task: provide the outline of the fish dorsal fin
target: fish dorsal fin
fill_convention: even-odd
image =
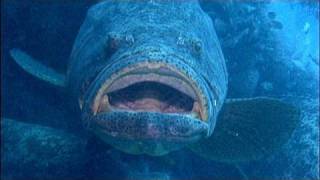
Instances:
[[[220,113],[213,134],[208,138],[202,140],[190,146],[190,149],[205,158],[218,161],[234,163],[253,160],[257,160],[267,155],[272,153],[288,141],[299,121],[300,115],[300,111],[293,106],[275,99],[260,97],[262,98],[240,99],[227,100]]]
[[[15,62],[27,72],[36,77],[40,79],[50,83],[56,86],[63,87],[65,87],[65,82],[66,80],[65,75],[59,73],[49,67],[46,66],[40,63],[39,61],[35,60],[30,56],[22,51],[18,49],[12,49],[10,52],[11,57],[15,60]]]

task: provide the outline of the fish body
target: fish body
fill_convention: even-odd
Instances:
[[[65,74],[61,74],[48,67],[41,64],[30,56],[18,49],[11,50],[11,56],[24,70],[41,79],[57,86],[64,88],[68,94],[73,97],[81,112],[82,121],[87,129],[101,139],[115,148],[130,154],[144,154],[159,156],[186,147],[203,157],[213,160],[232,162],[255,160],[273,152],[289,139],[299,120],[300,115],[299,110],[293,106],[272,98],[261,97],[242,99],[226,100],[228,80],[228,76],[224,57],[211,20],[196,0],[182,1],[167,0],[163,1],[128,1],[103,1],[90,8],[83,24],[80,29],[71,53],[68,70]]]

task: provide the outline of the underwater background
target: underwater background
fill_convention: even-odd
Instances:
[[[26,123],[16,128],[22,131],[31,127],[31,130],[21,134],[21,144],[11,149],[1,146],[1,179],[149,179],[153,178],[164,179],[292,179],[319,179],[319,2],[315,0],[295,1],[262,1],[258,2],[228,0],[224,1],[200,1],[202,7],[212,18],[226,60],[229,76],[228,98],[243,98],[259,96],[276,97],[298,106],[302,111],[302,118],[291,139],[277,153],[258,161],[243,163],[235,165],[215,162],[198,157],[188,150],[173,152],[164,157],[134,156],[122,153],[100,142],[88,143],[84,141],[88,135],[84,130],[79,117],[75,117],[78,109],[69,104],[70,100],[61,89],[49,85],[24,72],[11,58],[9,54],[10,49],[18,47],[24,50],[43,63],[61,72],[66,72],[69,57],[75,38],[88,10],[97,1],[36,1],[3,0],[1,9],[1,119],[8,118]],[[60,148],[61,144],[43,140],[44,145],[33,144],[33,132],[45,136],[52,131],[61,131],[77,135],[73,137],[66,137],[73,145],[61,150],[61,155],[46,154],[45,148]],[[47,162],[40,157],[55,156],[53,161]],[[70,154],[66,160],[64,154]]]

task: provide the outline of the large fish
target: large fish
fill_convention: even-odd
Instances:
[[[41,64],[30,56],[18,49],[13,49],[10,54],[16,62],[29,73],[43,80],[66,89],[79,105],[82,113],[82,120],[86,128],[107,143],[122,151],[133,154],[145,154],[157,156],[166,154],[171,151],[186,147],[206,158],[228,162],[257,159],[272,152],[287,141],[290,137],[299,119],[299,111],[292,106],[270,98],[259,98],[226,100],[228,77],[225,61],[220,45],[211,20],[207,14],[202,10],[198,2],[190,0],[186,1],[131,1],[106,1],[98,3],[90,9],[77,37],[71,54],[68,71],[64,74],[60,74],[52,69]]]

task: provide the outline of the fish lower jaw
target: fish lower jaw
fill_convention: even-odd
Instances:
[[[90,118],[90,126],[88,129],[94,132],[100,131],[99,132],[114,138],[123,138],[129,140],[136,141],[141,140],[145,140],[154,142],[159,141],[163,142],[168,141],[174,141],[178,143],[182,143],[193,142],[199,138],[207,136],[209,128],[209,126],[207,123],[195,118],[191,115],[187,114],[166,114],[155,112],[141,112],[119,111],[108,112],[100,113]]]

